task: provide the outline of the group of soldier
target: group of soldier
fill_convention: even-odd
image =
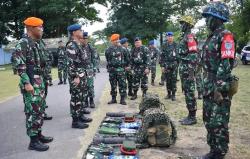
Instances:
[[[218,2],[212,2],[203,11],[202,16],[206,18],[206,24],[209,31],[208,37],[201,51],[198,47],[198,42],[195,36],[191,31],[195,24],[192,16],[184,16],[179,20],[181,27],[182,35],[178,45],[174,40],[174,32],[166,32],[166,39],[162,46],[160,51],[156,48],[153,40],[149,42],[149,47],[144,46],[140,37],[134,38],[134,46],[130,51],[127,37],[120,39],[120,34],[114,34],[110,37],[111,45],[105,52],[107,67],[111,89],[110,94],[112,98],[107,104],[112,104],[117,103],[117,86],[119,86],[120,104],[126,105],[127,96],[131,96],[131,100],[137,99],[137,94],[140,86],[142,91],[142,95],[145,96],[148,89],[148,75],[151,70],[151,84],[155,86],[156,66],[158,55],[162,73],[162,78],[166,81],[167,99],[176,100],[176,88],[178,70],[180,75],[182,90],[185,96],[185,100],[188,111],[188,116],[180,120],[181,125],[192,125],[196,123],[196,117],[197,105],[195,95],[195,85],[197,85],[199,98],[203,98],[203,119],[207,132],[207,142],[210,147],[210,152],[202,157],[205,159],[220,159],[224,157],[228,150],[229,136],[228,127],[231,101],[232,97],[229,94],[232,67],[235,51],[235,43],[233,35],[225,29],[224,25],[229,19],[229,12],[228,8],[224,3]],[[47,67],[48,59],[44,45],[41,39],[43,32],[43,21],[35,17],[29,17],[24,22],[28,33],[20,40],[13,55],[13,62],[20,77],[20,86],[22,93],[25,106],[26,122],[27,134],[31,140],[29,146],[30,150],[45,151],[50,147],[44,143],[50,143],[54,138],[43,136],[42,131],[43,120],[45,116],[46,100],[47,93],[51,78]],[[81,30],[82,26],[78,24],[68,26],[69,38],[65,48],[61,40],[59,42],[58,57],[59,55],[58,66],[59,85],[66,84],[68,79],[71,97],[70,102],[70,110],[72,118],[72,128],[77,128],[82,129],[87,128],[92,119],[85,116],[91,112],[86,109],[88,106],[95,109],[94,98],[94,77],[97,70],[96,65],[97,60],[97,55],[94,49],[88,42],[88,33]],[[203,77],[201,77],[201,70],[203,70]]]
[[[210,152],[202,157],[205,159],[223,159],[228,150],[229,137],[228,126],[230,113],[230,109],[232,97],[231,92],[231,82],[234,77],[231,73],[233,68],[233,63],[235,56],[235,40],[231,32],[225,29],[224,23],[229,21],[229,11],[227,6],[221,2],[213,2],[204,8],[202,15],[206,20],[206,24],[209,31],[208,37],[201,50],[199,49],[197,40],[194,34],[190,31],[194,27],[195,23],[192,17],[187,15],[180,18],[180,22],[182,35],[178,44],[174,40],[174,32],[166,32],[166,40],[163,44],[160,51],[154,46],[154,40],[149,42],[149,47],[142,45],[142,41],[138,36],[134,40],[134,46],[130,51],[128,48],[128,39],[124,38],[120,39],[120,34],[113,34],[110,39],[111,45],[105,52],[107,63],[107,69],[109,73],[109,77],[111,88],[110,94],[113,98],[107,104],[117,103],[116,97],[117,95],[117,86],[119,86],[120,97],[120,104],[126,105],[126,95],[131,96],[131,100],[135,100],[140,86],[142,91],[142,96],[146,95],[148,88],[148,75],[151,70],[151,83],[154,87],[155,83],[157,56],[159,56],[159,61],[162,73],[162,78],[166,83],[167,94],[166,99],[176,100],[176,86],[178,70],[181,81],[182,91],[185,96],[185,100],[188,111],[188,116],[178,121],[183,125],[192,125],[197,123],[196,117],[197,105],[195,94],[196,86],[198,93],[198,99],[203,99],[203,119],[207,132],[207,142],[210,147]],[[128,85],[128,95],[126,91]]]

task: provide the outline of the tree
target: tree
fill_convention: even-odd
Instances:
[[[55,37],[59,37],[67,33],[66,29],[68,25],[78,22],[83,23],[97,21],[102,21],[98,16],[98,12],[93,6],[94,3],[98,3],[106,6],[106,0],[45,0],[2,0],[0,4],[1,14],[0,21],[5,23],[4,24],[0,23],[1,31],[0,29],[1,35],[0,43],[6,42],[6,36],[12,36],[15,38],[20,38],[24,31],[23,20],[28,17],[33,16],[39,17],[43,19],[45,23],[44,37],[48,38]],[[2,26],[4,28],[2,31]]]

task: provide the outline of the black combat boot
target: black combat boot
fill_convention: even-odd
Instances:
[[[83,108],[82,110],[82,114],[90,114],[92,112],[86,108]]]
[[[172,101],[176,101],[176,99],[175,92],[172,92],[172,98],[171,96],[172,100]]]
[[[100,69],[97,69],[97,72],[100,73]]]
[[[132,95],[131,100],[133,100],[137,99],[137,90],[135,90],[133,96]]]
[[[33,136],[29,138],[31,139],[30,142],[28,149],[30,150],[41,151],[47,151],[49,148],[49,146],[40,142],[39,139],[39,137],[37,136]]]
[[[66,78],[65,80],[64,78],[64,83],[62,84],[67,84]]]
[[[108,103],[109,104],[113,104],[117,103],[116,96],[112,96],[111,102],[110,100]]]
[[[81,122],[80,121],[79,119],[74,117],[72,123],[72,128],[84,129],[89,127],[89,125],[85,123]]]
[[[164,98],[167,99],[171,99],[172,95],[171,96],[171,91],[166,91],[168,92],[166,97]]]
[[[164,86],[164,82],[162,81],[160,82],[159,83],[160,86]]]
[[[154,79],[151,80],[151,85],[154,86],[155,86]]]
[[[80,122],[87,123],[92,122],[92,119],[87,117],[86,118],[84,114],[82,114],[81,116],[80,114],[79,120]]]
[[[49,80],[49,86],[52,86],[53,85],[52,80]]]
[[[45,121],[46,120],[52,120],[53,117],[48,115],[46,114],[48,113],[44,113],[43,117]]]
[[[128,105],[127,104],[125,100],[125,96],[121,96],[120,103],[120,104],[124,105]]]
[[[197,123],[196,116],[196,111],[190,111],[189,116],[189,117],[182,121],[181,124],[184,125],[193,125]]]
[[[89,106],[88,96],[85,101],[85,107],[88,108]]]
[[[61,79],[58,84],[59,85],[63,84],[63,81]]]
[[[129,87],[128,96],[133,96],[133,92],[131,87],[130,89]]]
[[[93,97],[90,97],[90,103],[89,101],[90,107],[91,108],[95,108],[95,105]]]
[[[53,141],[53,137],[43,136],[40,130],[38,134],[39,140],[40,142],[44,143],[48,143]]]
[[[143,91],[142,97],[145,97],[147,93],[146,92],[148,91]]]

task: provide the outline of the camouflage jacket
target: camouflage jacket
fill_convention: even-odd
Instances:
[[[89,43],[85,46],[83,46],[83,48],[86,52],[89,57],[87,61],[89,67],[87,68],[92,69],[96,70],[97,62],[98,58],[97,60],[98,56],[97,53],[95,49],[96,48],[93,48]]]
[[[111,46],[105,51],[105,55],[107,63],[107,68],[109,71],[114,68],[123,68],[128,66],[129,64],[129,58],[127,53],[125,49],[121,46]]]
[[[43,74],[44,79],[47,80],[50,78],[51,71],[51,67],[54,59],[52,53],[50,52],[46,49],[46,45],[43,40],[40,40],[39,43],[39,45],[42,51],[41,50],[42,55],[46,62],[44,67]]]
[[[62,65],[62,66],[67,64],[67,57],[66,52],[64,47],[60,47],[57,49],[58,59],[58,65]]]
[[[223,26],[219,27],[219,28],[209,35],[203,47],[202,57],[202,61],[204,73],[203,78],[204,76],[203,83],[203,87],[204,92],[203,93],[205,96],[217,90],[223,93],[224,92],[228,92],[229,88],[229,82],[231,77],[232,77],[231,73],[232,69],[232,65],[233,59],[226,58],[222,58],[221,50],[221,46],[223,38],[225,33],[231,33],[223,28],[225,27]]]
[[[158,57],[159,57],[160,52],[157,48],[153,47],[155,48],[149,48],[150,56],[151,61],[150,62],[151,66],[155,66],[157,62]]]
[[[178,60],[177,48],[177,44],[174,42],[171,44],[167,42],[165,42],[162,46],[161,51],[160,60],[159,62],[161,67],[164,67],[173,66],[175,61],[176,63]]]
[[[91,62],[91,56],[89,56],[90,52],[87,52],[80,43],[78,43],[75,41],[72,40],[68,42],[66,46],[66,52],[68,59],[67,58],[68,62],[67,63],[68,73],[71,78],[73,78],[81,76],[86,75],[86,70],[90,68]]]
[[[144,46],[139,47],[141,48],[133,48],[131,51],[130,64],[132,68],[137,68],[135,67],[141,66],[139,67],[149,68],[150,64],[150,56],[149,49]]]
[[[23,89],[23,87],[26,83],[30,83],[34,86],[34,77],[39,76],[43,76],[44,74],[44,70],[46,63],[46,58],[43,51],[44,51],[39,44],[39,41],[35,41],[29,37],[27,36],[26,36],[19,40],[19,41],[15,48],[15,51],[13,55],[13,62],[15,66],[18,70],[18,73],[20,77],[20,85]]]
[[[197,62],[198,52],[193,51],[189,51],[188,44],[188,39],[189,41],[188,37],[189,35],[193,35],[194,36],[194,40],[196,41],[198,47],[198,43],[194,35],[190,32],[185,32],[182,36],[182,37],[178,46],[178,53],[179,57],[178,55],[180,61],[184,63],[186,62],[189,63],[193,64],[197,64]]]

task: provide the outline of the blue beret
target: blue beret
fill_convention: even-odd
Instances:
[[[88,37],[88,32],[84,32],[83,35],[83,37]]]
[[[128,40],[127,38],[122,38],[120,41],[121,44],[125,44]]]
[[[150,40],[152,41],[149,41],[149,45],[154,45],[154,40]]]
[[[134,42],[139,41],[142,39],[140,37],[136,37],[134,40]]]
[[[68,26],[67,30],[70,32],[77,31],[75,30],[80,30],[82,26],[79,24],[74,24],[69,26]]]
[[[173,36],[174,35],[173,32],[168,32],[167,31],[166,36]]]

